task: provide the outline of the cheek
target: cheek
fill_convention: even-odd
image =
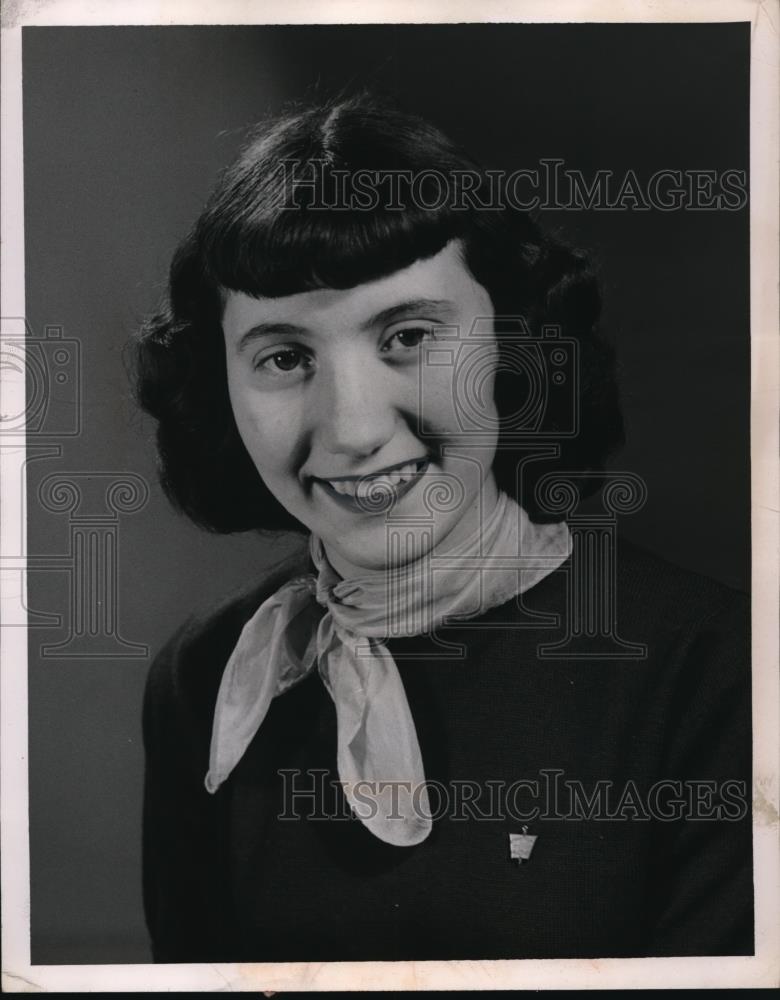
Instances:
[[[270,479],[288,469],[296,450],[297,440],[299,436],[298,425],[293,413],[276,399],[280,394],[266,395],[256,392],[247,391],[239,386],[231,386],[229,395],[238,432],[259,473],[265,478]]]
[[[420,399],[423,419],[434,426],[455,436],[468,435],[477,432],[482,440],[493,432],[498,433],[498,414],[495,398],[496,375],[498,362],[497,349],[480,345],[474,348],[466,347],[461,353],[455,368],[444,365],[425,375],[424,392]]]
[[[424,425],[440,431],[452,431],[457,425],[457,409],[455,405],[455,388],[452,370],[444,367],[427,377],[423,385],[418,404],[421,421]]]

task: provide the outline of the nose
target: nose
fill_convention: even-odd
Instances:
[[[315,436],[322,448],[331,454],[358,460],[369,457],[378,452],[393,437],[396,428],[397,410],[393,403],[388,371],[380,366],[374,367],[369,359],[355,355],[334,366],[327,376],[320,378],[311,416],[315,429]]]

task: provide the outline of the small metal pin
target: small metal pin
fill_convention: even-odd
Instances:
[[[510,855],[510,859],[515,860],[520,864],[530,859],[536,840],[538,839],[536,835],[529,835],[527,826],[523,826],[521,834],[509,833]]]

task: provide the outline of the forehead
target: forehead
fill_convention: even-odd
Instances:
[[[492,312],[489,294],[476,282],[463,261],[461,244],[452,240],[437,254],[379,279],[347,289],[318,289],[275,298],[252,297],[240,292],[226,292],[222,326],[228,339],[236,338],[259,323],[297,326],[307,329],[324,328],[337,321],[340,325],[359,326],[369,319],[404,302],[427,301],[439,303],[438,310],[445,319]]]

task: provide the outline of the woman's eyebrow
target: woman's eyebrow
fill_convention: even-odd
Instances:
[[[380,311],[361,324],[361,329],[366,330],[423,313],[437,313],[438,317],[444,319],[451,318],[456,312],[456,304],[450,300],[419,298],[396,304]]]
[[[241,335],[236,345],[236,352],[241,353],[249,344],[262,337],[276,334],[287,335],[300,335],[307,332],[305,328],[294,324],[282,322],[268,322],[255,325]]]

